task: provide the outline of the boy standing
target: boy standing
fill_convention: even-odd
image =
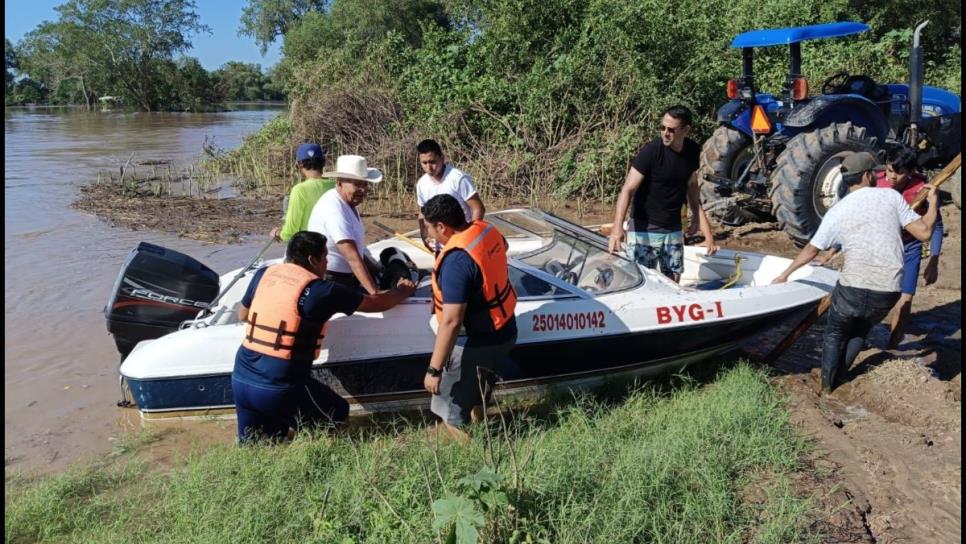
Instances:
[[[305,179],[293,187],[289,196],[285,219],[282,227],[273,229],[270,234],[277,241],[289,241],[296,232],[307,230],[308,221],[314,206],[321,196],[335,185],[335,180],[322,178],[325,161],[324,152],[318,144],[312,143],[302,143],[296,151],[296,161],[300,172]]]
[[[418,220],[421,237],[425,246],[433,253],[437,250],[436,241],[429,238],[425,220],[421,210],[431,198],[440,194],[448,194],[456,199],[463,211],[467,222],[481,220],[485,213],[485,208],[475,188],[469,175],[446,163],[441,147],[435,140],[427,139],[420,142],[417,146],[418,160],[424,175],[418,180],[416,188],[417,201],[420,211]]]

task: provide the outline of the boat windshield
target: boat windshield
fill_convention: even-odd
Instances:
[[[606,247],[606,240],[601,236],[548,213],[532,210],[513,210],[486,216],[487,220],[498,227],[509,243],[511,256],[520,261],[587,292],[597,294],[619,291],[632,288],[641,284],[643,277],[638,267],[622,256],[609,254]]]

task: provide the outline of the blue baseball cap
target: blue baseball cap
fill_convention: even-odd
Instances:
[[[321,147],[317,144],[313,143],[303,143],[297,148],[296,157],[296,161],[299,162],[309,159],[319,157],[324,160],[325,154]]]

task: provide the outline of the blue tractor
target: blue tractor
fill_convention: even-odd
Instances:
[[[960,97],[952,92],[922,85],[923,58],[918,36],[927,22],[916,27],[910,65],[909,84],[880,84],[868,76],[838,72],[822,83],[820,95],[809,95],[807,80],[801,74],[801,41],[854,35],[870,29],[865,23],[841,22],[793,28],[749,31],[736,37],[731,45],[742,50],[742,76],[727,83],[729,101],[718,109],[718,127],[703,147],[699,177],[705,210],[719,221],[731,225],[774,217],[798,245],[804,245],[815,232],[824,214],[844,194],[839,167],[843,158],[854,152],[867,151],[877,154],[891,146],[905,144],[918,149],[920,166],[926,169],[942,167],[960,152],[961,136]],[[781,96],[758,92],[753,72],[754,48],[787,45],[790,51],[789,72]]]

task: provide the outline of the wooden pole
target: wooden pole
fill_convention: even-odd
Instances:
[[[373,221],[374,225],[387,232],[392,234],[392,236],[406,242],[415,247],[431,255],[435,254],[423,245],[416,242],[406,236],[378,221]]]
[[[797,341],[798,337],[814,324],[819,318],[827,312],[831,305],[831,293],[821,299],[816,307],[804,317],[800,323],[762,360],[767,364],[771,365],[789,348]]]
[[[937,188],[950,179],[953,174],[960,167],[961,161],[961,152],[944,168],[931,179],[927,184]],[[924,201],[928,193],[927,191],[921,191],[909,206],[914,210]],[[826,265],[840,253],[836,251],[827,256],[821,264]],[[924,248],[928,249],[928,245],[924,245]]]
[[[929,185],[936,187],[939,187],[949,179],[961,165],[961,152],[944,168],[929,181]],[[914,200],[910,207],[914,209],[925,200],[928,191],[922,191]]]

